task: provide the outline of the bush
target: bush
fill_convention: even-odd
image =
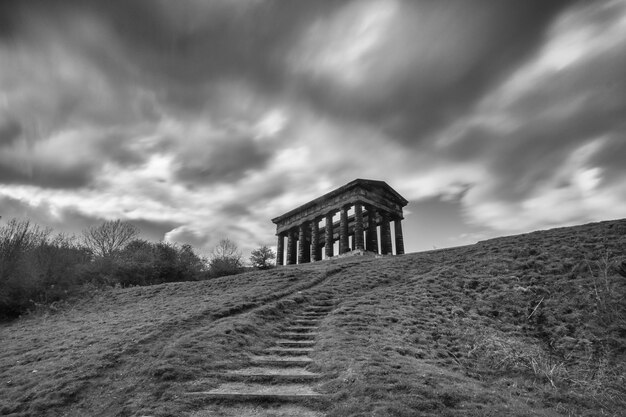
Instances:
[[[68,297],[80,282],[80,265],[87,263],[89,258],[87,252],[75,243],[73,238],[62,235],[51,237],[51,231],[31,223],[27,220],[12,219],[4,226],[0,227],[0,317],[15,317],[40,304],[52,303]]]
[[[114,279],[122,286],[143,285],[149,285],[167,282],[189,281],[203,279],[206,273],[206,261],[194,253],[190,245],[184,245],[180,246],[166,242],[160,242],[154,243],[142,240],[131,241],[113,262]]]
[[[149,285],[167,282],[197,280],[205,278],[207,274],[207,261],[195,254],[191,246],[160,242],[154,243],[139,239],[127,240],[126,236],[134,236],[137,231],[134,227],[126,227],[121,221],[106,222],[101,227],[89,229],[97,236],[108,236],[99,248],[93,245],[87,246],[78,242],[75,238],[60,234],[53,237],[51,230],[33,224],[29,221],[13,219],[0,228],[0,318],[12,318],[31,310],[38,310],[63,300],[81,291],[83,284],[99,286],[120,286]]]

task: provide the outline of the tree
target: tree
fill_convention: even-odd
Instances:
[[[125,245],[134,239],[139,235],[139,229],[130,223],[118,219],[106,221],[98,226],[93,226],[83,231],[83,243],[94,255],[104,257],[109,257],[125,247]]]
[[[251,252],[250,262],[252,262],[253,266],[259,269],[268,269],[272,267],[272,262],[276,257],[276,253],[270,248],[266,245],[264,245],[259,248]]]
[[[187,244],[183,244],[179,249],[178,262],[179,267],[188,281],[192,279],[197,280],[202,279],[207,269],[207,260],[195,253],[191,245]]]
[[[214,277],[237,274],[243,269],[242,256],[236,244],[229,239],[227,238],[221,240],[212,252],[209,264],[209,274]]]

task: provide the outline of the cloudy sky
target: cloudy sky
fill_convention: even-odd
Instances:
[[[60,231],[75,232],[105,219],[126,218],[140,227],[147,238],[190,243],[206,254],[224,236],[236,241],[245,254],[262,244],[275,245],[275,228],[270,219],[356,178],[384,180],[411,202],[405,210],[404,232],[407,252],[471,243],[489,237],[553,227],[626,217],[626,1],[494,0],[399,1],[395,0],[316,1],[221,0],[1,0],[0,5],[0,214],[3,222],[12,217],[26,217]]]

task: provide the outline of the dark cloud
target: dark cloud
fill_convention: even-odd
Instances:
[[[78,188],[88,184],[94,179],[94,168],[89,161],[73,161],[67,165],[57,163],[56,161],[37,158],[33,160],[29,160],[27,156],[23,157],[16,157],[4,154],[7,156],[0,155],[0,184],[30,184],[43,187],[58,188]]]
[[[13,119],[9,119],[4,121],[0,120],[0,147],[13,145],[22,133],[22,128],[20,123]]]
[[[372,124],[403,143],[412,144],[424,140],[428,133],[454,121],[468,111],[474,103],[533,54],[542,43],[546,29],[555,16],[572,2],[568,1],[487,1],[405,2],[406,28],[402,30],[384,47],[388,49],[375,57],[380,61],[374,63],[371,75],[363,86],[356,91],[345,91],[319,78],[312,78],[305,94],[313,98],[320,110],[342,118],[349,117]],[[376,71],[385,72],[386,60],[402,60],[390,75],[380,78]],[[363,94],[373,88],[376,94]]]
[[[299,32],[302,26],[314,17],[326,14],[340,5],[334,1],[298,2],[278,2],[272,1],[250,2],[213,1],[203,2],[187,0],[172,2],[164,0],[103,1],[95,0],[35,1],[5,0],[4,12],[6,20],[14,23],[5,32],[15,33],[25,29],[26,23],[16,20],[26,14],[42,13],[50,25],[72,23],[67,20],[82,16],[90,16],[105,25],[119,40],[117,47],[125,51],[125,55],[141,74],[169,83],[166,87],[176,88],[178,83],[183,86],[222,77],[229,78],[236,77],[259,80],[259,85],[268,88],[281,82],[282,75],[281,58],[294,34]],[[98,52],[90,55],[95,59],[116,56],[98,48]],[[109,66],[117,66],[112,62],[105,62]]]
[[[19,3],[15,1],[2,1],[0,4],[0,39],[11,39],[16,32],[18,27],[19,27],[21,15],[19,12]]]
[[[624,167],[624,155],[626,155],[626,131],[622,131],[608,136],[607,140],[603,147],[592,156],[590,162],[594,166],[602,167],[603,171],[604,181],[611,183],[624,181],[626,174],[626,170]]]
[[[234,202],[229,204],[224,205],[220,210],[224,215],[233,218],[239,218],[243,216],[248,216],[253,213],[253,207],[248,204],[238,202]]]
[[[191,148],[182,152],[178,156],[178,166],[176,170],[177,177],[183,181],[195,184],[207,184],[223,182],[235,183],[248,172],[263,168],[273,153],[268,147],[257,144],[253,139],[238,137],[228,137],[215,140],[207,141],[206,145]]]
[[[97,142],[93,146],[95,155],[96,153],[103,162],[112,162],[121,167],[127,168],[139,165],[145,162],[149,156],[149,152],[153,150],[150,145],[141,147],[136,145],[136,139],[132,137],[128,137],[128,132],[118,130],[114,130],[99,137]]]
[[[626,48],[615,48],[595,55],[576,65],[562,70],[547,78],[536,80],[504,109],[504,113],[519,125],[513,132],[486,126],[477,126],[467,131],[460,140],[447,150],[448,154],[461,161],[482,159],[493,173],[494,191],[500,198],[512,201],[525,198],[540,185],[553,178],[558,169],[563,166],[578,148],[599,139],[599,148],[587,164],[592,168],[596,166],[602,169],[608,180],[623,177],[626,173],[620,151],[625,147],[626,127],[623,117],[626,112],[626,82],[621,71],[626,65]]]
[[[101,220],[85,214],[73,207],[69,207],[61,209],[55,208],[49,202],[44,202],[40,204],[34,205],[18,199],[0,195],[0,213],[3,222],[13,218],[17,218],[22,219],[26,218],[36,224],[51,228],[55,232],[59,232],[78,235],[84,229],[99,222]]]
[[[82,131],[61,132],[57,135],[31,143],[24,141],[10,143],[5,145],[0,156],[0,184],[29,184],[43,187],[73,189],[91,185],[101,172],[102,168],[108,163],[113,163],[120,167],[126,168],[142,164],[147,156],[138,149],[133,149],[127,138],[117,132],[95,132],[91,130]]]
[[[24,135],[33,147],[58,131],[86,126],[105,129],[117,128],[110,137],[92,144],[94,155],[86,155],[79,161],[50,161],[22,155],[21,168],[0,159],[0,181],[7,183],[24,183],[57,188],[74,188],[91,184],[105,163],[112,162],[124,166],[143,162],[147,156],[135,153],[129,144],[137,134],[136,125],[158,124],[164,111],[183,120],[205,116],[210,111],[212,120],[250,118],[250,108],[235,109],[233,105],[222,107],[225,81],[242,79],[258,94],[272,94],[284,79],[283,56],[292,37],[313,15],[321,15],[336,7],[335,2],[278,3],[272,2],[245,3],[183,1],[175,3],[167,1],[40,1],[4,1],[3,11],[12,25],[3,32],[5,41],[18,46],[9,50],[22,61],[13,67],[15,78],[25,85],[9,100],[26,125],[39,127],[25,130]],[[229,131],[226,138],[208,136],[205,142],[170,148],[168,152],[175,153],[176,178],[189,183],[208,183],[236,181],[248,172],[263,168],[272,154],[267,148]],[[49,64],[50,72],[44,73],[35,68]]]
[[[335,2],[280,2],[268,1],[252,3],[235,3],[228,1],[201,2],[187,1],[178,2],[142,0],[110,6],[102,6],[102,2],[93,2],[94,8],[108,16],[117,33],[121,33],[132,49],[143,51],[139,58],[143,60],[144,68],[151,67],[175,80],[192,83],[223,77],[227,78],[236,77],[258,80],[260,85],[269,87],[279,82],[283,71],[280,58],[283,54],[291,37],[300,30],[301,26],[316,15],[327,13],[335,7]],[[186,64],[180,65],[183,60]]]
[[[119,207],[95,207],[72,192],[83,191],[97,199],[99,190],[120,204],[119,213],[150,219],[168,212],[177,222],[138,221],[151,237],[171,239],[207,247],[230,232],[250,242],[263,235],[268,218],[331,183],[338,185],[364,175],[415,188],[414,198],[473,185],[469,193],[451,205],[438,200],[424,205],[432,214],[442,207],[440,220],[453,219],[454,230],[473,233],[482,228],[462,228],[459,208],[473,198],[487,202],[483,223],[492,226],[550,182],[581,146],[596,143],[584,167],[597,168],[602,181],[616,184],[623,180],[624,126],[624,47],[605,47],[556,74],[540,74],[520,90],[483,108],[488,100],[538,56],[559,28],[554,26],[582,4],[594,10],[602,3],[560,0],[338,1],[273,1],[235,2],[228,0],[2,0],[0,4],[0,193],[13,196],[42,192],[51,200],[36,207],[2,197],[0,209],[17,214],[20,210],[47,225],[74,224],[79,229],[110,215]],[[581,23],[610,27],[618,14],[606,7],[602,13],[579,14]],[[468,128],[447,139],[450,146],[438,141],[452,123]],[[505,115],[514,125],[501,128],[488,121]],[[575,201],[575,186],[564,198]]]
[[[256,211],[265,204],[271,201],[282,194],[289,188],[290,184],[288,178],[268,178],[266,182],[248,189],[241,189],[239,194],[237,200],[222,206],[219,211],[226,217],[235,218],[240,218],[244,216],[254,216]]]
[[[179,106],[188,102],[191,111],[208,98],[198,93],[204,84],[233,79],[246,79],[263,91],[298,91],[316,104],[319,111],[338,117],[349,117],[368,122],[408,144],[464,113],[485,91],[503,78],[517,65],[535,51],[553,17],[572,1],[489,1],[404,2],[403,7],[408,19],[387,45],[390,54],[407,56],[390,79],[382,80],[385,84],[381,92],[367,97],[343,91],[324,81],[296,79],[304,84],[294,89],[294,79],[286,64],[289,55],[297,45],[293,43],[316,21],[323,21],[350,2],[325,1],[305,2],[282,2],[266,1],[251,3],[216,1],[211,2],[150,0],[118,1],[75,0],[59,1],[25,1],[5,7],[5,14],[23,15],[30,8],[45,16],[45,24],[70,28],[83,14],[102,25],[109,41],[99,45],[97,38],[103,33],[95,33],[92,42],[76,33],[65,41],[73,44],[120,84],[123,77],[147,86]],[[70,113],[80,108],[83,101],[76,99],[65,103],[60,112]],[[370,82],[376,84],[382,81],[374,73]],[[386,51],[378,60],[384,65]],[[124,115],[113,115],[116,121]],[[410,20],[419,18],[419,25]]]

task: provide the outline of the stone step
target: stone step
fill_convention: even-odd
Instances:
[[[231,370],[223,374],[216,375],[221,378],[232,381],[269,381],[273,383],[282,382],[313,381],[320,379],[322,375],[311,372],[303,368],[287,367],[249,367],[236,370]]]
[[[321,318],[294,318],[291,322],[295,324],[304,325],[318,325],[321,320]]]
[[[325,399],[324,395],[313,391],[310,385],[302,384],[264,384],[233,382],[229,382],[223,384],[216,388],[206,391],[194,391],[187,394],[209,399],[248,401],[287,401],[292,402]]]
[[[333,310],[335,307],[331,305],[323,306],[313,305],[309,305],[311,306],[307,306],[305,310],[302,311],[305,312],[327,312]]]
[[[324,417],[326,414],[322,411],[310,409],[304,405],[284,403],[263,404],[262,408],[257,404],[231,404],[227,407],[219,403],[214,404],[207,404],[201,409],[192,412],[188,417],[260,417],[264,416],[279,417]]]
[[[318,326],[308,326],[290,325],[292,326],[287,326],[282,329],[286,332],[293,333],[309,333],[318,330]]]
[[[315,339],[318,334],[319,333],[308,332],[310,333],[302,333],[285,331],[285,332],[280,333],[279,335],[282,339],[295,340],[311,340]]]
[[[328,314],[324,313],[312,313],[304,314],[305,313],[294,316],[294,319],[313,320],[321,320],[328,316]]]
[[[293,322],[289,324],[288,325],[288,326],[305,327],[310,327],[314,329],[320,328],[319,327],[319,323],[309,322]]]
[[[309,347],[273,347],[266,349],[266,353],[270,354],[274,354],[284,356],[300,356],[307,355],[313,351],[313,348]]]
[[[277,367],[292,367],[296,366],[303,367],[313,363],[312,359],[307,357],[299,356],[288,356],[269,355],[265,356],[254,356],[250,358],[251,364],[256,366]]]
[[[283,327],[284,328],[291,328],[304,329],[313,330],[318,328],[319,326],[319,324],[288,324]]]
[[[314,340],[279,340],[275,342],[277,346],[288,347],[312,347],[316,344]]]

